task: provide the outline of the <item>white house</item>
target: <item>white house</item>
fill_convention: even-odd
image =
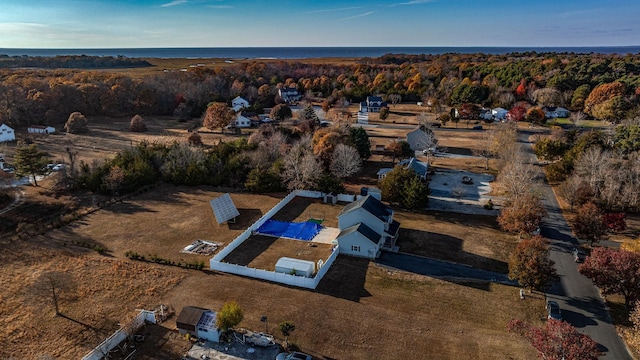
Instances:
[[[495,120],[505,120],[508,112],[509,111],[503,108],[499,107],[497,108],[493,108],[491,111],[492,118]]]
[[[342,230],[341,231],[337,238],[341,254],[363,257],[374,259],[378,257],[383,244],[383,237],[378,233],[363,223],[359,223]]]
[[[198,338],[215,342],[219,342],[221,331],[216,325],[216,319],[217,313],[211,310],[193,306],[186,306],[181,311],[176,321],[176,326],[178,329],[180,334],[189,334]]]
[[[14,141],[15,139],[15,134],[14,129],[5,124],[0,124],[0,142]]]
[[[242,110],[243,109],[251,107],[249,101],[239,96],[232,100],[231,105],[234,111],[238,112]]]
[[[395,245],[398,235],[400,222],[393,220],[393,210],[371,195],[367,195],[345,206],[338,216],[338,226],[341,231],[345,230],[355,225],[364,224],[382,237],[382,243],[381,248],[388,249],[392,249]],[[344,247],[338,238],[341,253]],[[343,250],[351,251],[350,248]]]
[[[28,132],[28,133],[41,134],[52,134],[56,132],[55,128],[51,126],[39,125],[32,125],[27,128]]]
[[[381,107],[388,105],[383,101],[381,97],[377,96],[368,96],[365,101],[360,103],[360,112],[380,112]]]
[[[238,114],[235,120],[234,124],[236,128],[246,128],[251,127],[251,123],[252,123],[251,119],[245,116],[241,113],[239,114]]]

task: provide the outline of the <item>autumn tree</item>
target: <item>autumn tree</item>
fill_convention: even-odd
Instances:
[[[389,108],[386,106],[384,106],[380,108],[379,115],[380,120],[384,120],[383,121],[387,119],[389,115]]]
[[[330,165],[330,169],[333,174],[340,178],[346,178],[359,172],[362,167],[362,160],[357,150],[351,146],[343,144],[338,144],[335,148]]]
[[[528,340],[531,345],[537,350],[540,357],[549,360],[596,360],[603,355],[598,348],[598,344],[589,336],[581,333],[575,328],[566,322],[553,319],[549,319],[541,329],[523,321],[514,319],[509,322],[508,326],[508,330]]]
[[[64,126],[67,133],[77,134],[84,133],[88,132],[88,124],[87,120],[85,116],[79,112],[74,112],[70,114],[70,115],[67,121]]]
[[[531,107],[527,112],[525,118],[525,120],[533,124],[543,124],[545,120],[545,114],[543,110],[537,107]]]
[[[543,89],[538,89],[533,92],[532,96],[537,105],[544,107],[560,106],[562,101],[562,94],[557,89],[551,88],[541,88]]]
[[[231,329],[239,324],[243,319],[243,312],[239,305],[236,301],[230,301],[224,303],[222,309],[217,313],[216,320],[216,326],[225,332]]]
[[[518,243],[510,257],[509,264],[509,278],[513,280],[517,280],[522,287],[532,290],[543,291],[556,276],[555,270],[553,266],[554,262],[549,259],[549,248],[548,241],[540,236],[535,236],[529,239],[525,239]]]
[[[626,213],[608,213],[602,215],[602,219],[605,224],[610,231],[614,233],[624,231],[626,228]]]
[[[218,128],[223,129],[232,122],[236,115],[235,112],[224,103],[220,102],[216,102],[209,104],[206,110],[203,121],[203,126],[211,130]]]
[[[593,110],[597,107],[609,101],[615,97],[624,95],[625,91],[625,85],[620,82],[614,82],[602,84],[594,88],[584,102],[584,110],[585,112],[593,115]]]
[[[508,118],[512,121],[521,121],[525,119],[527,112],[527,111],[525,107],[520,105],[517,105],[513,107],[508,111]]]
[[[588,202],[577,209],[576,215],[572,224],[575,235],[578,239],[589,242],[591,246],[599,242],[607,237],[608,229],[607,225],[602,217],[603,214],[593,202]]]
[[[592,250],[590,255],[585,260],[578,268],[581,273],[591,279],[594,283],[605,295],[616,294],[621,294],[625,299],[625,303],[629,308],[635,301],[640,300],[640,254],[624,250],[617,250],[601,247],[597,247]]]
[[[200,134],[196,132],[192,132],[188,137],[187,141],[189,145],[194,146],[201,146],[203,145],[202,138]]]
[[[285,339],[285,346],[284,344],[285,350],[289,345],[288,341],[289,337],[291,334],[296,328],[296,327],[293,322],[289,321],[285,321],[285,322],[280,323],[278,327]]]
[[[27,145],[21,142],[16,147],[14,158],[15,172],[16,176],[21,177],[28,176],[33,178],[34,185],[38,187],[37,178],[38,175],[44,175],[48,173],[47,165],[48,163],[48,153],[39,150],[36,143]]]
[[[408,158],[414,156],[415,152],[411,148],[408,142],[404,141],[393,141],[385,146],[385,150],[392,159],[392,166],[397,159],[401,159]]]
[[[502,209],[498,218],[498,222],[503,230],[523,234],[529,234],[539,228],[542,218],[547,214],[539,198],[531,193],[525,193],[516,199],[508,200]]]
[[[325,133],[319,131],[314,134],[314,139],[318,139],[313,148],[313,152],[315,156],[327,166],[331,163],[332,157],[337,145],[341,143],[342,139],[342,135],[335,131],[329,131]],[[317,133],[317,137],[315,136]]]
[[[356,148],[362,160],[368,159],[371,155],[371,143],[365,129],[361,127],[351,127],[349,130],[349,138],[354,147]]]
[[[133,116],[130,122],[130,131],[133,132],[143,132],[147,131],[147,126],[145,122],[143,117],[139,115],[134,115],[136,116]]]
[[[270,114],[270,118],[275,121],[283,121],[291,118],[292,116],[292,112],[290,107],[284,104],[279,104],[275,106],[271,110]]]

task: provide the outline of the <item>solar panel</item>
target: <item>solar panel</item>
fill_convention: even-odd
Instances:
[[[225,193],[219,197],[211,200],[210,205],[213,211],[215,217],[218,223],[221,224],[235,218],[240,215],[229,194]]]

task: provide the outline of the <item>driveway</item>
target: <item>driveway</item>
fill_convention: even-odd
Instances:
[[[543,198],[543,203],[548,213],[541,226],[541,234],[551,242],[550,258],[555,262],[555,267],[561,281],[553,284],[548,293],[548,297],[558,302],[562,310],[564,318],[581,332],[587,334],[600,345],[605,354],[603,358],[621,360],[632,359],[624,343],[617,333],[605,304],[598,290],[590,280],[578,272],[577,266],[571,254],[571,249],[579,243],[572,235],[571,229],[563,215],[554,193],[549,185],[545,182],[541,188]],[[527,132],[519,134],[519,138],[522,143],[528,144],[527,138],[530,134]],[[529,153],[533,163],[536,159],[530,146],[524,147]]]
[[[466,265],[403,253],[396,253],[383,251],[378,259],[376,259],[376,263],[391,268],[417,274],[439,278],[451,278],[481,280],[504,284],[517,286],[517,283],[509,279],[506,275],[471,267]]]

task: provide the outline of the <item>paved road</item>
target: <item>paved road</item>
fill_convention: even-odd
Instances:
[[[601,346],[601,350],[606,353],[603,359],[629,360],[633,359],[628,352],[624,343],[618,335],[613,324],[604,302],[597,289],[590,280],[579,273],[571,253],[572,248],[579,243],[573,237],[570,227],[560,210],[557,200],[550,186],[545,182],[541,189],[544,198],[543,202],[548,214],[541,225],[541,234],[551,241],[551,250],[550,257],[555,263],[555,267],[560,278],[559,282],[554,284],[549,292],[548,297],[557,301],[562,309],[564,319],[570,323],[580,331],[590,336]],[[530,134],[520,134],[520,141],[526,142],[525,138]],[[526,146],[525,148],[533,155],[530,147]]]
[[[517,283],[508,279],[506,275],[476,268],[460,264],[444,261],[402,253],[395,253],[383,251],[380,256],[376,261],[377,263],[387,267],[423,275],[441,278],[454,278],[484,280],[499,283],[507,284],[516,286]]]

